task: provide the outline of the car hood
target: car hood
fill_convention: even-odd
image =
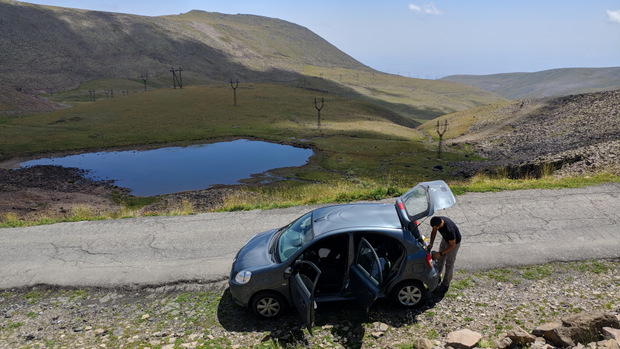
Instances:
[[[237,272],[243,270],[251,270],[258,269],[267,265],[275,264],[269,251],[274,234],[277,232],[277,228],[254,235],[238,253],[233,264],[233,272]]]

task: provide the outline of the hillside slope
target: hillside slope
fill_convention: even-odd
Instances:
[[[620,66],[610,68],[574,68],[556,69],[530,73],[516,73],[485,75],[457,75],[445,77],[442,80],[466,84],[496,93],[509,99],[537,98],[551,96],[560,96],[620,89]]]
[[[291,78],[291,72],[300,71],[304,65],[370,70],[307,29],[285,21],[249,15],[225,15],[196,11],[177,16],[149,17],[35,5],[9,0],[0,0],[0,45],[3,49],[0,55],[0,75],[4,84],[36,90],[58,91],[77,86],[80,82],[100,78],[137,78],[142,74],[148,74],[151,79],[171,82],[170,67],[186,69],[188,82],[225,81],[235,76],[253,80],[286,80]]]
[[[250,15],[229,15],[196,11],[178,15],[151,17],[36,5],[10,0],[0,0],[0,84],[33,94],[48,93],[78,89],[84,101],[88,100],[88,90],[81,85],[85,82],[104,79],[129,80],[138,88],[142,83],[141,76],[148,75],[148,88],[173,87],[172,69],[182,69],[181,79],[184,85],[220,83],[228,84],[230,79],[238,79],[242,82],[285,82],[322,93],[334,93],[379,104],[417,123],[447,113],[504,100],[499,95],[469,86],[450,82],[413,79],[384,74],[365,66],[306,28],[282,20]],[[103,89],[95,84],[87,88]]]
[[[440,118],[440,122],[448,121],[450,131],[444,135],[450,145],[469,148],[490,161],[453,164],[459,171],[472,175],[476,170],[503,167],[511,177],[537,176],[546,171],[556,171],[556,175],[579,175],[593,173],[602,170],[620,174],[620,90],[549,98],[520,100],[515,102],[456,113]],[[422,125],[426,131],[433,134],[435,125],[432,121]]]

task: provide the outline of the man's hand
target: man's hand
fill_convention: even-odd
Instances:
[[[440,252],[434,252],[432,253],[432,257],[433,259],[437,259],[441,256]]]

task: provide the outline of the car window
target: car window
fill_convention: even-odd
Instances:
[[[380,266],[377,262],[377,258],[371,246],[364,244],[360,246],[359,253],[357,257],[357,266],[367,274],[375,285],[379,285],[381,278],[381,270]]]
[[[304,246],[312,240],[314,236],[312,226],[312,211],[291,223],[283,229],[278,241],[278,248],[277,250],[279,261],[285,261],[297,252]]]
[[[369,273],[367,273],[377,280],[377,274],[381,273],[384,282],[390,279],[394,274],[399,272],[406,250],[401,241],[393,237],[378,233],[365,232],[356,234],[355,239],[355,244],[360,245],[363,240],[366,240],[370,246],[374,249],[375,253],[378,258],[378,264],[376,259]],[[368,254],[369,254],[369,250],[363,250]]]
[[[429,207],[429,203],[427,198],[426,191],[423,187],[417,186],[404,195],[403,195],[402,199],[408,216],[412,217],[424,212],[428,211]]]

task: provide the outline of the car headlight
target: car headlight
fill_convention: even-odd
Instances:
[[[247,283],[250,281],[252,273],[250,273],[252,272],[247,270],[243,270],[236,274],[235,278],[235,282],[238,284],[242,285]]]

